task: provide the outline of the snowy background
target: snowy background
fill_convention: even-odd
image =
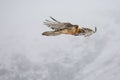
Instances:
[[[0,80],[120,80],[120,36],[120,1],[118,0],[0,0]],[[78,24],[84,27],[89,27],[94,29],[95,25],[98,29],[97,33],[89,37],[84,38],[80,36],[62,35],[54,37],[50,37],[42,36],[41,33],[50,29],[43,25],[43,21],[46,19],[49,19],[49,15],[60,21],[66,22],[70,22],[74,24]]]

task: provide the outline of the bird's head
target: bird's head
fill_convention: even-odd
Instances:
[[[93,30],[89,28],[82,28],[83,32],[81,33],[86,37],[87,37],[95,33],[96,33],[97,29],[95,26],[95,30]]]

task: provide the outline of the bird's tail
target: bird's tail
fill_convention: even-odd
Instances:
[[[60,32],[56,31],[45,31],[47,32],[43,32],[42,35],[49,36],[56,36],[62,34]]]

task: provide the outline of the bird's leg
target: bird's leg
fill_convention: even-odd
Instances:
[[[74,36],[79,36],[79,34],[74,34]]]

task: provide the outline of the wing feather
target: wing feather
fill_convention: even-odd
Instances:
[[[70,23],[68,23],[60,22],[55,19],[51,17],[50,18],[54,21],[46,20],[45,20],[44,24],[54,30],[58,30],[66,28],[74,26]]]

